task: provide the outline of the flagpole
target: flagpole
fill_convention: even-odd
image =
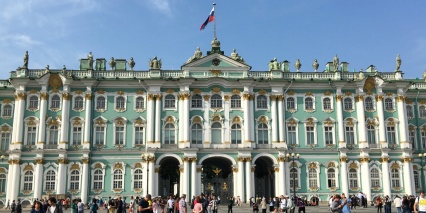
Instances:
[[[214,13],[215,18],[214,19],[214,39],[216,39],[216,8],[215,10],[216,3],[213,3],[213,7],[215,12]]]

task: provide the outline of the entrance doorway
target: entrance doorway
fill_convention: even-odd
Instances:
[[[180,182],[179,181],[180,179],[179,162],[176,158],[172,157],[167,157],[163,159],[162,159],[160,163],[159,174],[159,184],[158,182],[159,190],[159,194],[164,196],[175,195],[180,194],[179,189]]]
[[[256,167],[255,168],[255,195],[261,197],[265,197],[267,198],[276,196],[275,191],[275,177],[273,165],[273,161],[270,158],[266,157],[259,157],[255,162]]]
[[[207,159],[203,161],[202,166],[202,175],[201,179],[202,185],[202,191],[206,194],[212,195],[219,196],[221,200],[226,200],[228,197],[233,196],[233,180],[232,163],[228,159],[219,157],[213,157]]]

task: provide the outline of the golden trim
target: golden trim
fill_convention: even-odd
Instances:
[[[405,97],[401,95],[398,95],[397,100],[397,102],[404,102],[405,101]]]
[[[199,89],[197,88],[192,91],[194,95],[195,94],[200,94],[203,92]]]
[[[370,160],[370,158],[368,157],[361,157],[360,160],[361,163],[367,162],[367,164]]]
[[[82,158],[82,163],[85,164],[89,164],[90,160],[89,158]]]
[[[348,157],[341,157],[340,160],[340,162],[347,162],[348,161]]]
[[[65,158],[60,158],[58,159],[57,160],[58,164],[67,164],[68,162],[69,161]]]
[[[383,164],[384,163],[387,162],[385,163],[389,162],[390,158],[388,157],[382,157],[381,159]]]
[[[62,93],[62,97],[64,101],[65,100],[69,101],[71,97],[70,93]]]
[[[232,92],[232,94],[237,95],[239,95],[241,93],[240,90],[236,89],[233,89]]]
[[[261,95],[265,95],[267,92],[263,89],[262,89],[258,91],[258,94]]]
[[[214,87],[213,89],[212,87],[212,92],[216,93],[220,93],[221,91],[220,87]]]

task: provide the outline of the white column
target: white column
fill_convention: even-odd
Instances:
[[[411,180],[411,176],[413,176],[413,174],[411,170],[412,166],[412,158],[408,157],[404,157],[406,158],[403,158],[403,168],[404,184],[405,192],[404,194],[412,195],[415,194],[413,183],[413,182],[409,181]]]
[[[383,187],[383,191],[385,197],[387,195],[391,196],[391,187],[390,178],[389,165],[388,160],[389,162],[389,157],[382,157],[382,169]]]
[[[40,158],[35,160],[36,164],[35,168],[34,185],[34,191],[33,198],[36,199],[36,198],[40,199],[42,198],[42,194],[43,176],[43,163],[44,163],[43,159]]]
[[[255,125],[254,112],[254,105],[253,98],[254,100],[254,95],[250,95],[249,106],[250,111],[249,116],[249,121],[248,119],[249,125],[250,137],[250,141],[253,143],[255,143],[255,130],[254,123]]]
[[[153,180],[154,180],[153,183],[153,190],[151,194],[151,195],[155,196],[160,195],[158,189],[159,191],[158,179],[159,181],[158,175],[159,177],[159,169],[160,165],[154,165]]]
[[[405,97],[404,96],[399,94],[397,98],[398,120],[399,118],[399,135],[400,139],[401,149],[408,148],[406,149],[411,148],[409,143],[408,142],[407,138],[408,132],[408,121],[406,113]]]
[[[285,157],[280,157],[279,160],[279,174],[278,181],[277,181],[279,186],[279,190],[277,192],[277,196],[285,195],[287,191],[287,189],[285,181]]]
[[[241,199],[243,202],[245,199],[245,190],[244,173],[244,162],[245,158],[242,158],[238,157],[241,159],[238,159],[238,180],[239,180],[237,184],[238,184],[238,190],[239,188],[238,195]]]
[[[249,189],[253,192],[252,193],[254,197],[255,195],[254,181],[255,183],[254,179],[255,180],[254,174],[256,173],[254,173],[256,165],[255,164],[251,166],[251,170],[250,177],[253,183],[253,184],[249,185],[251,186],[251,189]],[[247,200],[249,199],[248,197]]]
[[[184,126],[185,121],[184,114],[184,102],[183,104],[184,98],[182,94],[179,94],[178,97],[178,105],[179,123],[178,121],[179,134],[177,134],[178,140],[178,146],[179,148],[183,148],[185,147],[184,138],[184,134],[183,132],[185,131]]]
[[[19,193],[19,188],[20,182],[19,184],[20,176],[20,160],[11,160],[13,161],[11,165],[13,174],[12,177],[12,182],[11,189],[9,192],[11,195],[11,199],[17,200]]]
[[[225,127],[224,132],[225,130],[224,138],[224,142],[228,144],[232,143],[231,142],[231,141],[230,134],[231,136],[230,127],[230,123],[232,123],[232,121],[230,117],[230,105],[229,101],[231,96],[225,95],[224,102],[224,117],[225,121],[224,124]]]
[[[155,161],[153,160],[152,159],[149,163],[149,171],[148,176],[149,174],[148,189],[150,194],[153,195],[152,193],[156,192],[154,190],[154,189],[157,184],[158,181],[155,179],[154,178],[155,169],[154,168]]]
[[[90,174],[89,171],[89,158],[86,157],[82,159],[82,165],[83,169],[82,173],[81,194],[81,198],[83,201],[87,201],[88,199],[88,190],[90,186],[89,187],[88,179]]]
[[[376,99],[377,103],[376,108],[377,106],[377,113],[379,125],[378,127],[379,129],[379,141],[382,148],[387,148],[388,146],[386,138],[386,134],[384,118],[383,99],[383,94],[379,93],[381,94],[378,94]],[[387,195],[386,193],[385,195]],[[389,193],[388,195],[390,195]]]
[[[197,188],[197,177],[196,179],[197,173],[196,163],[197,159],[196,158],[192,158],[191,165],[191,194],[186,197],[190,199],[189,200],[193,197],[191,196],[196,196],[197,194],[198,189]]]
[[[337,94],[336,99],[337,121],[338,127],[337,126],[338,132],[338,144],[337,144],[339,148],[346,148],[344,133],[344,123],[343,119],[342,100],[342,96],[341,94]]]
[[[15,122],[16,119],[16,123],[14,122],[14,124],[13,128],[14,130],[12,134],[14,137],[15,141],[11,141],[14,143],[14,148],[17,149],[21,149],[23,142],[23,132],[24,128],[23,123],[25,108],[25,104],[26,94],[23,92],[17,92],[15,96],[15,103],[14,120]]]
[[[277,115],[276,97],[275,95],[271,95],[270,97],[271,103],[271,113],[272,131],[272,143],[278,143],[278,132]]]
[[[184,157],[184,166],[183,177],[184,175],[183,182],[183,192],[181,192],[181,194],[185,194],[188,195],[189,191],[189,163],[188,159],[185,159]]]
[[[251,160],[249,159],[244,163],[246,163],[245,168],[246,186],[245,185],[246,191],[246,199],[242,201],[245,202],[249,203],[249,199],[253,196],[252,185],[254,185],[254,180],[251,179]]]
[[[147,161],[144,159],[142,159],[143,171],[143,187],[142,194],[146,194],[151,192],[147,191],[148,187],[148,181],[149,177],[148,176],[149,170],[148,165],[149,165],[148,161]]]
[[[156,95],[155,112],[155,127],[154,131],[155,133],[155,143],[161,143],[160,132],[161,134],[161,95],[159,94]]]
[[[44,149],[45,140],[46,128],[46,120],[47,104],[47,100],[48,96],[46,92],[47,91],[41,91],[40,96],[40,114],[39,119],[38,134],[37,145],[37,149]],[[41,197],[41,192],[40,195]]]
[[[251,136],[250,138],[251,133],[249,132],[253,131],[250,129],[250,123],[253,121],[250,121],[250,103],[249,105],[250,94],[243,94],[243,107],[244,125],[244,143],[246,143],[251,146]]]
[[[347,161],[348,158],[345,156],[340,158],[340,166],[341,172],[340,170],[341,182],[341,187],[342,193],[345,193],[345,195],[348,195],[349,193],[348,185],[349,187],[348,178]]]
[[[182,194],[184,190],[184,170],[183,165],[179,165],[180,178],[178,179],[180,179],[179,182],[180,183],[179,186],[179,194]]]
[[[155,111],[154,106],[155,95],[153,94],[148,94],[147,111],[147,121],[146,126],[147,124],[146,131],[146,145],[147,147],[149,143],[154,143],[154,134],[153,136],[155,120],[154,119],[154,115]]]
[[[182,128],[183,136],[183,140],[185,144],[185,147],[189,147],[190,143],[189,135],[190,127],[189,128],[190,123],[189,111],[189,103],[190,95],[189,93],[185,93],[184,95],[183,93],[184,98],[183,103],[183,130]],[[191,199],[193,197],[186,196]],[[181,131],[182,130],[178,131],[181,132]]]
[[[62,110],[61,108],[62,114],[61,122],[60,135],[60,140],[58,145],[58,149],[62,149],[66,150],[68,146],[69,126],[69,122],[70,102],[70,93],[69,95],[68,90],[64,85],[64,92],[62,95]],[[64,193],[59,193],[62,194]]]
[[[285,162],[285,183],[287,190],[288,191],[285,191],[286,194],[290,196],[290,167],[289,167],[291,164],[291,162]],[[299,175],[300,177],[300,174]]]
[[[92,105],[92,96],[91,91],[87,91],[85,97],[85,117],[84,132],[84,136],[83,149],[90,149],[90,142],[93,140],[90,138],[91,134],[91,130],[90,132],[92,119],[91,117]]]
[[[358,132],[358,141],[359,145],[361,148],[365,148],[368,147],[368,144],[366,140],[366,125],[365,121],[364,102],[364,98],[363,94],[358,94],[358,96],[356,98],[357,103],[356,104],[357,110]]]
[[[280,188],[279,180],[280,176],[280,171],[281,173],[279,166],[274,166],[274,181],[275,191],[274,189],[275,193],[274,192],[273,196],[279,196]]]
[[[284,97],[285,96],[280,95],[278,97],[277,95],[278,107],[278,117],[279,135],[279,142],[281,143],[285,143],[285,133],[286,129],[285,122],[285,111],[283,103]],[[284,170],[280,171],[283,172],[284,172]]]
[[[238,184],[240,180],[239,178],[238,171],[238,167],[234,166],[232,169],[233,173],[233,195],[236,199],[237,198],[239,191],[239,189]]]
[[[361,191],[365,193],[368,201],[371,201],[372,197],[371,196],[371,184],[370,179],[369,162],[369,158],[367,157],[365,157],[360,159],[361,165],[361,179],[362,189]]]
[[[67,162],[68,160],[64,158],[62,158],[58,159],[58,161],[59,166],[58,167],[58,172],[57,176],[58,178],[57,183],[56,194],[65,194],[66,190],[66,184]]]
[[[195,194],[193,195],[197,196],[201,194],[201,186],[202,182],[201,184],[202,169],[202,165],[197,165],[196,168],[196,185]],[[235,179],[234,177],[233,179]]]
[[[210,96],[208,95],[204,95],[203,99],[204,101],[204,127],[203,125],[204,131],[204,143],[211,143],[210,138],[210,127],[209,123],[210,119],[210,107],[209,100]]]
[[[13,200],[12,193],[13,179],[13,173],[12,160],[8,160],[8,172],[6,188],[6,200]]]

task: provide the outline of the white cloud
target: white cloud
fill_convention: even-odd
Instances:
[[[170,4],[170,0],[150,0],[146,1],[146,4],[153,9],[157,10],[162,13],[168,16],[171,16],[172,14],[172,12]]]

